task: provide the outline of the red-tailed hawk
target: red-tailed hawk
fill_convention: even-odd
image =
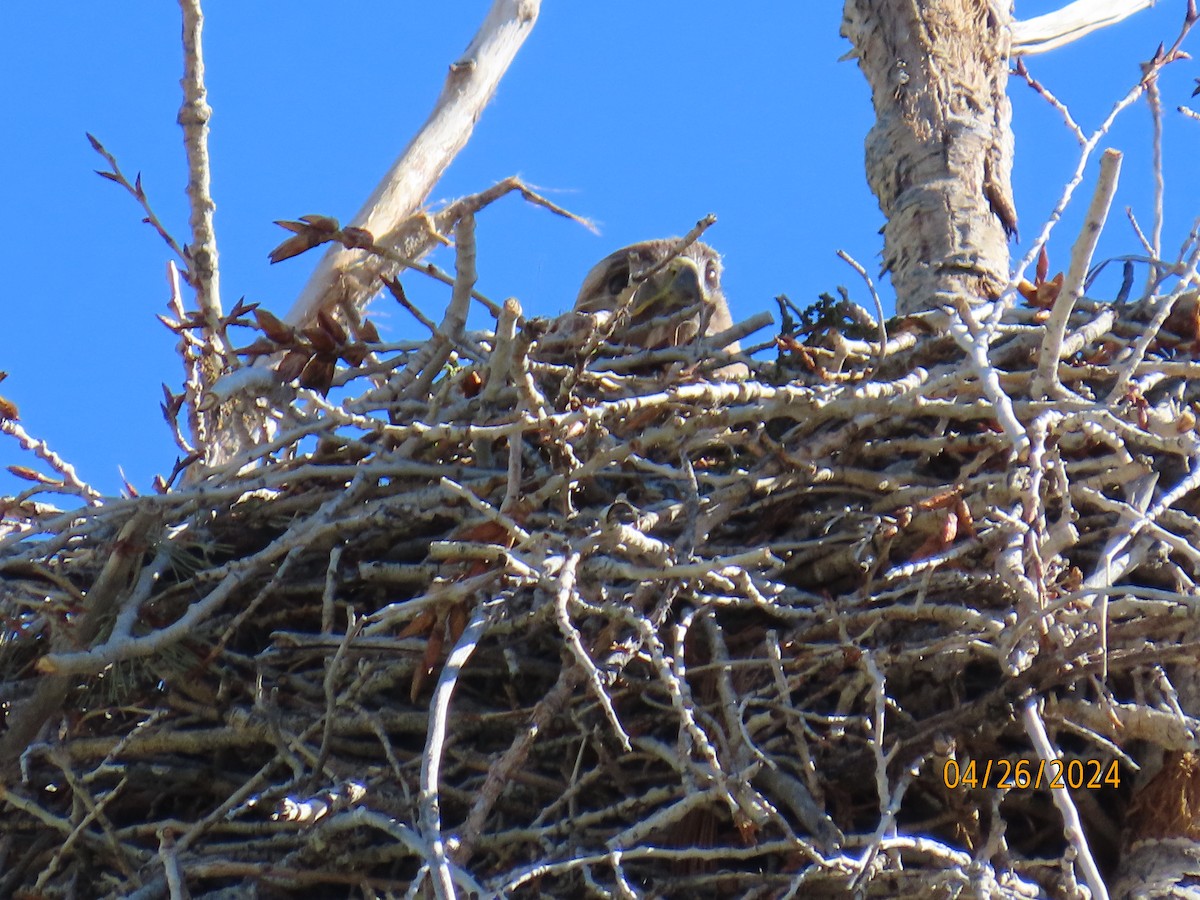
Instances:
[[[612,328],[610,342],[637,348],[656,349],[688,345],[700,336],[712,336],[728,329],[733,324],[721,284],[722,265],[718,254],[705,244],[695,242],[670,259],[669,255],[678,245],[678,239],[660,239],[633,244],[616,251],[597,263],[583,280],[573,311],[555,330],[576,334],[593,332],[597,328]],[[727,377],[746,373],[741,364],[722,368],[717,374]],[[727,345],[730,353],[740,350],[737,341]]]
[[[615,312],[626,304],[628,323],[615,337],[624,343],[652,349],[687,344],[700,334],[717,334],[733,325],[720,282],[722,268],[719,255],[708,245],[694,242],[668,263],[667,255],[678,242],[670,238],[638,243],[618,250],[596,264],[585,278],[575,304],[574,311],[585,313]]]

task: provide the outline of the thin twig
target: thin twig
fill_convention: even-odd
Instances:
[[[1058,397],[1062,387],[1058,379],[1058,366],[1062,356],[1063,337],[1072,311],[1083,294],[1083,287],[1099,237],[1102,232],[1118,184],[1122,155],[1119,151],[1108,149],[1101,155],[1099,179],[1078,238],[1072,250],[1070,265],[1064,281],[1050,313],[1038,358],[1038,368],[1030,393],[1036,398],[1045,396]]]
[[[192,284],[197,293],[197,303],[205,319],[207,332],[215,347],[225,352],[219,282],[219,261],[213,215],[216,207],[211,194],[211,167],[208,149],[208,133],[212,110],[207,101],[202,43],[203,17],[200,0],[179,0],[183,21],[184,74],[182,82],[185,97],[177,119],[183,128],[189,175],[187,193],[190,205],[190,222],[192,238],[187,255]]]
[[[1084,879],[1094,897],[1098,900],[1106,900],[1109,896],[1106,885],[1093,856],[1077,811],[1068,791],[1064,789],[1051,789],[1050,793],[1063,818],[1064,832],[1076,853],[1078,861],[1083,870]],[[1022,722],[1040,760],[1049,767],[1061,757],[1051,744],[1035,700],[1030,700],[1023,707]]]

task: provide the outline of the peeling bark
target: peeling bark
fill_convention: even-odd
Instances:
[[[872,89],[876,121],[866,141],[867,178],[887,219],[883,271],[890,272],[900,314],[915,313],[961,295],[974,304],[999,296],[1009,278],[1008,237],[1016,233],[1016,215],[1010,187],[1013,146],[1010,105],[1005,92],[1012,12],[1010,0],[846,0],[842,28]]]

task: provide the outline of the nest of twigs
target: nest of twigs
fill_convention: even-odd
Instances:
[[[0,796],[0,896],[45,897],[242,897],[515,896],[721,897],[1070,895],[1079,848],[1064,833],[1064,796],[1079,813],[1084,841],[1106,874],[1139,837],[1182,832],[1168,803],[1137,811],[1138,764],[1189,745],[1189,721],[1172,709],[1171,664],[1194,655],[1189,622],[1200,565],[1195,302],[1186,296],[1112,308],[1082,301],[1068,320],[1060,365],[1039,373],[1045,311],[1015,308],[990,332],[962,310],[889,323],[886,343],[862,311],[834,301],[783,327],[777,358],[744,383],[709,380],[680,351],[539,359],[535,327],[492,356],[442,371],[422,395],[392,399],[379,386],[389,356],[377,352],[330,378],[358,400],[331,401],[247,459],[156,496],[116,499],[67,513],[10,497],[0,552],[5,778]],[[1049,789],[1056,764],[1071,789]]]

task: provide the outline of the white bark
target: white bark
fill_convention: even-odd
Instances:
[[[444,87],[429,117],[350,224],[368,230],[380,244],[388,245],[398,228],[417,211],[448,166],[469,139],[475,123],[535,23],[541,0],[495,0],[482,25],[461,58],[451,65]],[[378,291],[380,274],[392,274],[383,260],[335,245],[328,250],[285,319],[289,324],[301,325],[313,319],[318,309],[327,309],[347,302],[359,308]],[[429,248],[401,247],[405,256],[416,257]]]
[[[1013,146],[1010,105],[1005,92],[1011,20],[1011,2],[978,3],[965,0],[846,0],[842,32],[852,43],[859,65],[871,86],[877,120],[867,138],[867,177],[886,217],[884,271],[890,271],[897,298],[897,313],[909,314],[946,304],[958,296],[974,304],[999,297],[1009,279],[1008,233],[1016,231],[1016,217],[1010,187]]]
[[[1156,0],[1077,0],[1053,12],[1022,21],[1013,22],[1012,31],[1012,55],[1032,55],[1061,47],[1094,31],[1121,21],[1134,13],[1153,6]]]

